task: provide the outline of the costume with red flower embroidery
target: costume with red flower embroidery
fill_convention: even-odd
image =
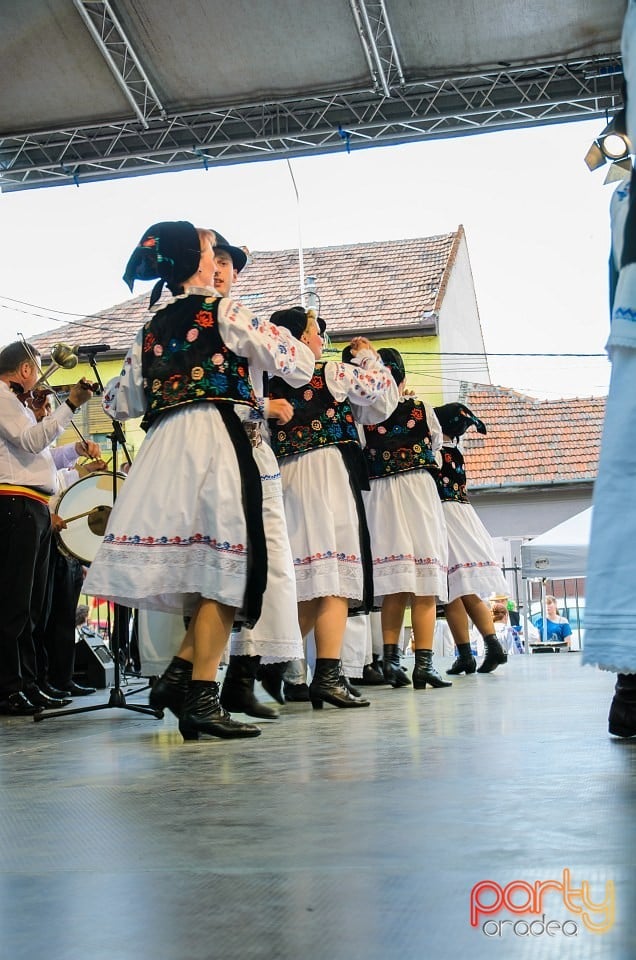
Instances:
[[[380,606],[384,597],[404,593],[422,597],[436,596],[443,602],[446,598],[446,572],[447,554],[444,518],[437,494],[435,479],[438,469],[435,454],[441,443],[441,430],[431,407],[419,400],[409,397],[401,397],[396,409],[387,420],[374,426],[365,426],[365,452],[371,480],[370,489],[365,498],[372,547],[375,603]]]
[[[270,396],[287,398],[294,406],[295,416],[285,427],[272,424],[272,447],[279,457],[288,530],[294,559],[298,600],[303,601],[321,597],[343,597],[349,599],[351,609],[359,607],[364,596],[364,582],[361,552],[359,518],[355,497],[350,484],[350,473],[344,459],[348,449],[360,455],[360,442],[354,422],[372,423],[385,419],[397,404],[397,389],[389,371],[371,349],[359,350],[353,363],[329,361],[317,363],[314,377],[306,387],[291,390],[279,380],[270,381]]]
[[[508,596],[510,589],[501,570],[501,565],[496,556],[492,539],[469,501],[466,491],[466,478],[463,455],[455,443],[446,440],[441,450],[442,463],[438,478],[438,490],[445,516],[448,538],[448,590],[449,602],[459,597],[474,594],[485,599],[493,595]]]
[[[248,543],[245,505],[241,494],[242,480],[235,444],[230,435],[234,405],[257,406],[248,376],[250,362],[297,385],[309,381],[314,363],[311,352],[288,333],[253,315],[247,308],[206,288],[187,287],[184,293],[156,307],[157,313],[141,330],[126,357],[121,375],[106,386],[103,409],[119,421],[144,415],[148,432],[115,504],[105,536],[85,582],[85,591],[135,608],[190,613],[202,596],[241,609],[248,575]]]

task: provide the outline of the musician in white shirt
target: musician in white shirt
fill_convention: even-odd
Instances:
[[[58,468],[67,467],[81,455],[99,456],[99,446],[89,440],[50,450],[50,445],[68,426],[76,409],[92,396],[90,386],[81,382],[71,387],[68,400],[39,423],[23,402],[40,377],[39,354],[28,344],[18,341],[5,347],[0,353],[0,543],[0,608],[3,614],[0,620],[0,714],[15,716],[31,715],[39,709],[58,705],[37,687],[32,631],[43,603],[51,535],[51,522],[47,499],[56,491]]]

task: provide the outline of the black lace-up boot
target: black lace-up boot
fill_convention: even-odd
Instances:
[[[636,736],[636,674],[618,674],[615,689],[615,694],[611,706],[609,716],[609,732],[613,735],[625,738]]]
[[[488,673],[494,671],[496,667],[507,662],[507,655],[504,651],[496,635],[492,634],[484,637],[484,642],[486,649],[486,655],[481,665],[477,668],[477,672],[482,673]]]
[[[168,709],[179,719],[182,712],[188,684],[191,679],[193,666],[190,662],[175,655],[163,674],[155,680],[149,694],[149,705],[156,710]]]
[[[385,681],[394,688],[411,685],[411,681],[401,664],[398,644],[383,644],[383,669]]]
[[[179,721],[179,730],[185,740],[198,740],[200,734],[227,739],[258,736],[261,732],[259,727],[234,721],[219,702],[219,685],[213,681],[191,680],[189,684],[183,707],[183,711]]]
[[[466,643],[457,645],[458,656],[450,668],[445,672],[449,675],[472,674],[477,670],[476,661],[471,650],[470,643]]]
[[[314,709],[322,709],[324,701],[337,707],[348,708],[365,707],[370,705],[368,700],[353,696],[341,680],[341,668],[339,659],[317,658],[312,681],[309,688],[312,705]]]
[[[448,687],[452,685],[450,681],[445,681],[432,664],[432,660],[433,654],[432,650],[422,649],[415,649],[415,665],[412,676],[413,686],[417,689],[422,689],[429,685],[436,688],[443,687]]]
[[[244,713],[250,716],[263,719],[278,719],[278,712],[271,707],[260,702],[254,694],[254,685],[260,661],[260,656],[231,655],[221,690],[220,703],[227,711]]]

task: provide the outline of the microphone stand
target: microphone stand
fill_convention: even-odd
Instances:
[[[128,608],[115,603],[113,607],[113,618],[114,628],[109,633],[111,651],[114,661],[114,680],[108,703],[51,712],[34,714],[34,721],[38,722],[47,719],[108,709],[118,708],[153,716],[158,719],[162,719],[164,715],[163,709],[155,709],[149,706],[127,703],[120,685],[120,644],[119,639],[126,622]],[[117,483],[118,447],[122,449],[129,465],[133,463],[126,445],[125,437],[121,423],[116,420],[112,420],[113,430],[109,437],[111,444],[112,458],[111,462],[112,472],[112,496],[114,505],[117,495]],[[99,388],[99,393],[103,394],[104,386],[100,376],[95,357],[97,352],[85,351]]]

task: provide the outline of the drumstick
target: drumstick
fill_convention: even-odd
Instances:
[[[99,513],[103,512],[107,510],[110,511],[112,508],[106,505],[99,505],[82,513],[66,518],[62,518],[66,524],[78,519],[88,516],[92,514]]]

